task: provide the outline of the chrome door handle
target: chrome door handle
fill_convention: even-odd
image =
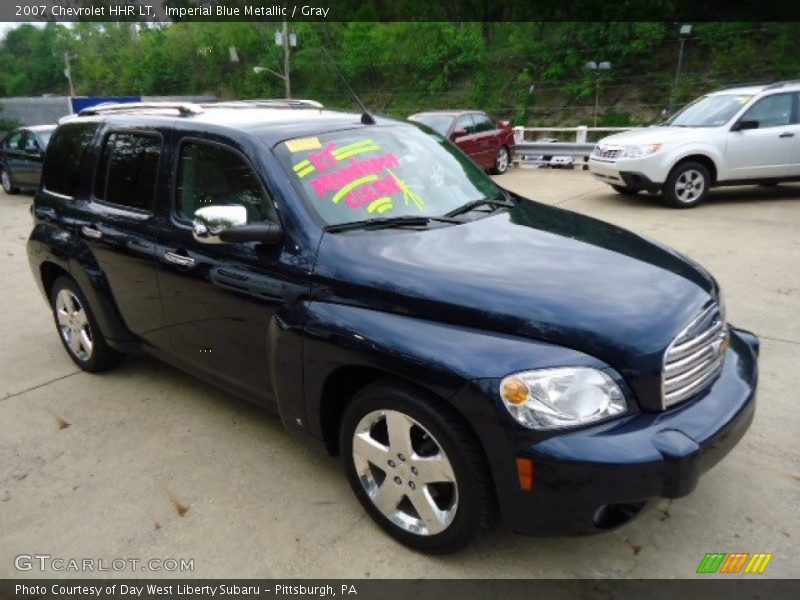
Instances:
[[[190,267],[194,266],[195,262],[193,258],[172,252],[166,252],[164,255],[165,260],[169,262],[177,265],[186,267]]]
[[[82,226],[81,231],[85,237],[92,239],[99,239],[103,236],[102,232],[92,226]]]
[[[790,132],[784,132],[779,135],[779,138],[789,138],[794,137],[795,134]]]

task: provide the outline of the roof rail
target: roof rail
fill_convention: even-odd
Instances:
[[[203,106],[210,107],[241,108],[251,108],[255,107],[272,108],[311,108],[320,109],[324,108],[323,104],[314,100],[300,99],[249,99],[247,100],[235,100],[206,104]]]
[[[790,85],[800,85],[800,80],[785,80],[768,85],[764,90],[778,89]]]
[[[177,111],[180,116],[185,116],[203,113],[203,108],[198,104],[186,102],[143,102],[121,103],[109,102],[95,105],[84,109],[79,112],[77,116],[86,116],[128,112],[145,111],[164,110]]]

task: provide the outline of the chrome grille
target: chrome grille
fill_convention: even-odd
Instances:
[[[662,380],[662,403],[665,409],[689,398],[702,391],[712,383],[722,370],[725,349],[728,343],[727,332],[724,317],[717,304],[713,304],[692,321],[672,342],[665,353]]]
[[[622,148],[618,147],[604,145],[600,144],[594,147],[593,155],[596,157],[601,159],[612,160],[618,158],[622,151]]]

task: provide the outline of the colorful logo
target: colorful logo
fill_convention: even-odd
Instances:
[[[696,572],[702,574],[763,574],[767,566],[773,557],[773,553],[747,553],[740,552],[736,553],[706,553],[699,565]]]

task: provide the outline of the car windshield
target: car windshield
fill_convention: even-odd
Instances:
[[[668,126],[683,127],[712,127],[724,125],[746,104],[751,100],[752,95],[742,94],[716,94],[699,98],[687,106],[668,121]]]
[[[401,217],[405,216],[434,217],[445,215],[469,203],[501,196],[504,192],[465,155],[439,135],[408,126],[373,126],[284,141],[275,146],[275,153],[304,201],[328,226],[368,219]]]
[[[449,114],[424,114],[412,115],[409,119],[415,122],[421,123],[435,130],[443,136],[447,136],[451,124],[453,120],[453,115]]]

